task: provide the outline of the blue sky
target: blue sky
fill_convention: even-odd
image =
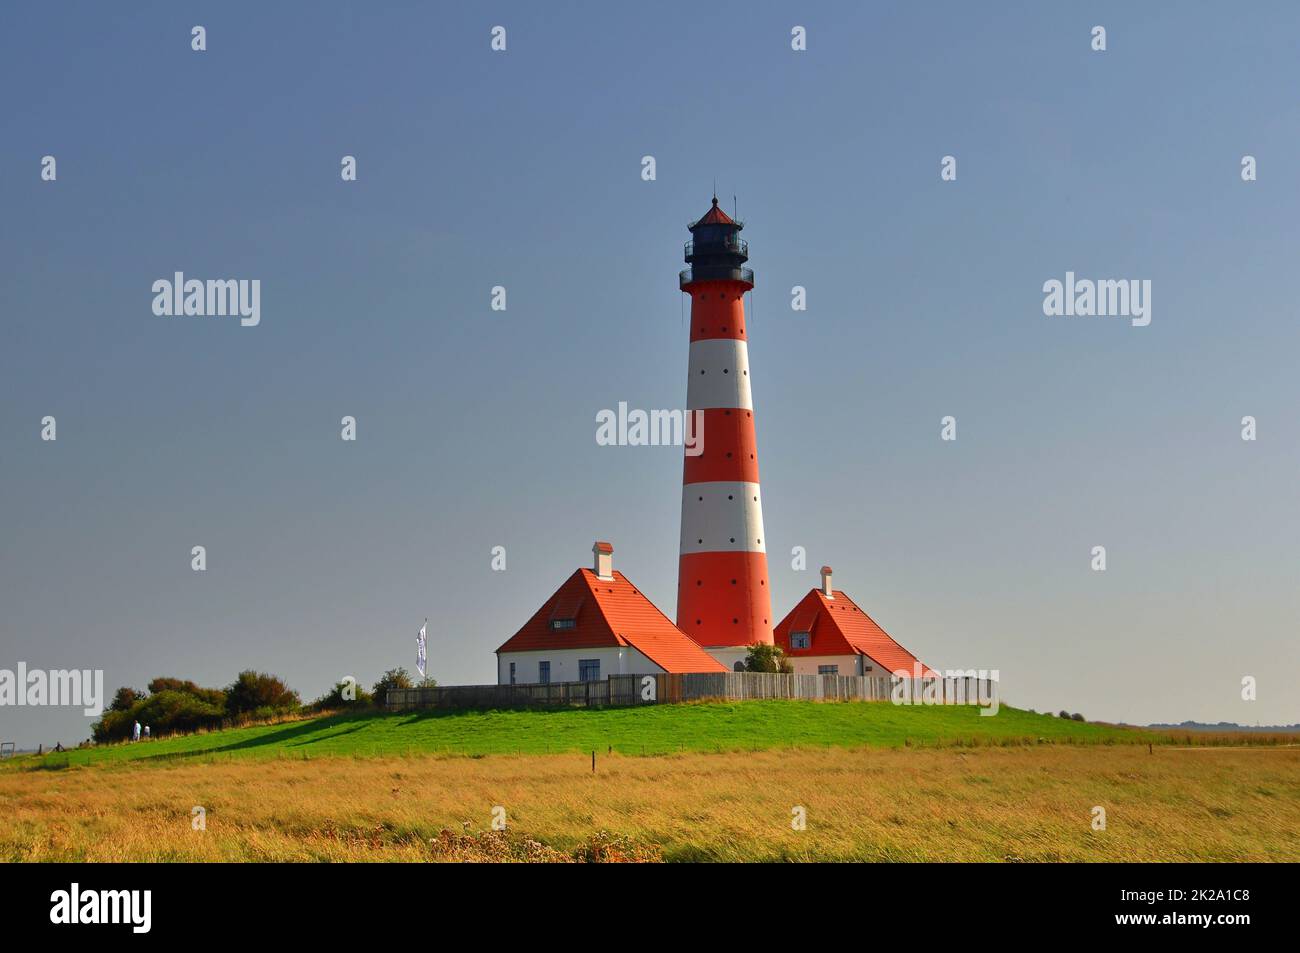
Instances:
[[[221,686],[246,667],[275,671],[310,698],[347,673],[367,683],[395,664],[412,667],[414,630],[429,616],[431,672],[444,684],[493,680],[493,652],[604,538],[615,543],[615,564],[670,614],[675,603],[680,449],[596,446],[594,416],[602,408],[683,406],[688,341],[676,279],[687,222],[706,210],[714,180],[726,208],[737,200],[758,281],[750,302],[750,350],[775,614],[782,617],[830,562],[842,587],[902,643],[935,667],[999,668],[1010,703],[1112,719],[1297,722],[1300,426],[1294,255],[1300,120],[1294,5],[1124,4],[691,4],[283,4],[9,5],[0,16],[0,317],[0,667],[105,668],[108,689],[168,674]],[[154,316],[151,283],[179,270],[194,278],[260,278],[262,322]],[[1152,322],[1043,316],[1042,283],[1065,275],[1152,280]],[[90,730],[80,711],[3,709],[0,734],[21,744],[78,740]],[[357,156],[358,182],[340,181],[340,157]],[[358,441],[339,440],[341,416],[358,418]],[[57,157],[58,181],[40,181],[41,156]],[[208,571],[190,571],[191,546],[207,547]],[[42,416],[58,418],[58,441],[39,440]],[[941,156],[957,157],[957,181],[940,182]],[[207,27],[207,52],[190,51],[192,25]],[[488,49],[494,24],[507,27],[507,52]],[[941,416],[957,417],[957,441],[939,440]],[[807,287],[808,311],[790,310],[791,286]],[[1258,157],[1259,181],[1240,180],[1245,154]],[[807,52],[789,49],[794,24],[808,28]],[[507,287],[507,311],[489,309],[491,286]],[[1242,416],[1257,417],[1259,440],[1240,440]],[[1107,52],[1089,49],[1093,25],[1107,27]],[[1090,570],[1092,546],[1107,547],[1107,572]],[[806,547],[809,571],[790,569],[791,547]],[[1244,675],[1258,678],[1258,701],[1240,700]],[[656,157],[657,180],[641,180],[641,156]],[[507,571],[489,569],[495,545],[507,549]]]

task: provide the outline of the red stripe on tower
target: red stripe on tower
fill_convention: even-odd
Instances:
[[[753,286],[753,271],[745,266],[748,244],[737,235],[744,225],[722,212],[715,196],[709,213],[688,227],[693,237],[684,250],[689,267],[680,273],[680,289],[692,297],[687,410],[703,412],[703,453],[685,456],[683,484],[677,625],[730,669],[743,662],[749,644],[772,643],[772,624],[743,297]]]

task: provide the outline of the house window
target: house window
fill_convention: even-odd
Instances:
[[[576,620],[572,619],[557,619],[552,621],[552,626],[554,630],[574,629],[576,625]]]
[[[550,684],[550,661],[539,661],[539,683],[544,684]]]
[[[833,664],[831,665],[818,665],[818,675],[838,675],[838,664]]]
[[[516,684],[516,663],[512,661],[509,664],[509,684],[513,685]]]
[[[793,632],[790,636],[790,641],[791,649],[808,649],[810,646],[810,632]]]
[[[596,681],[600,679],[600,659],[579,659],[579,681]]]

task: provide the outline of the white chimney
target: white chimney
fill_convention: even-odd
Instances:
[[[831,566],[824,566],[821,568],[822,586],[822,593],[828,598],[833,599],[832,570]]]
[[[594,572],[599,579],[606,580],[613,580],[612,558],[613,548],[609,542],[597,541],[593,544],[594,566]]]

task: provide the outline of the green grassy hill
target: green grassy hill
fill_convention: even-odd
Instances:
[[[1161,736],[1133,729],[1071,721],[1003,706],[996,716],[982,717],[974,706],[897,706],[885,703],[819,703],[773,700],[761,701],[650,706],[638,708],[532,710],[453,712],[427,711],[399,714],[359,713],[73,751],[43,759],[48,767],[147,760],[442,754],[476,755],[614,750],[627,755],[790,748],[979,744],[1062,743],[1143,743]],[[16,765],[32,760],[21,757],[8,763]]]

